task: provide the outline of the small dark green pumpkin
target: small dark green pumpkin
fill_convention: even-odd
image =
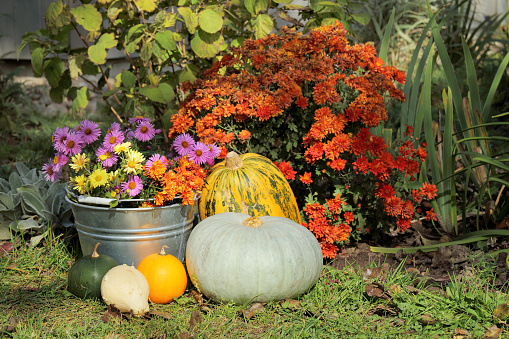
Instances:
[[[101,283],[104,276],[110,269],[118,265],[116,261],[112,257],[103,254],[99,255],[97,252],[97,248],[100,243],[97,243],[94,248],[92,255],[82,257],[69,269],[68,276],[68,290],[75,296],[85,299],[96,299],[101,298]]]

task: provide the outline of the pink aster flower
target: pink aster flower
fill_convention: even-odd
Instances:
[[[45,176],[45,180],[53,182],[59,180],[61,172],[58,170],[56,170],[53,161],[50,160],[48,163],[44,164],[42,169]]]
[[[155,134],[155,130],[154,125],[149,122],[145,121],[142,121],[138,126],[135,131],[135,138],[139,140],[144,142],[149,141],[154,138]]]
[[[69,132],[69,128],[67,127],[57,127],[55,131],[52,136],[53,141],[54,145],[54,149],[59,152],[63,152],[65,148],[65,141]]]
[[[104,167],[108,168],[112,166],[117,163],[118,157],[118,155],[114,153],[115,152],[109,150],[105,147],[99,147],[96,153],[96,154],[98,158],[101,162],[103,166]]]
[[[115,130],[110,130],[106,135],[103,142],[102,146],[106,149],[111,152],[113,152],[115,146],[123,142],[125,138],[124,134],[119,130],[113,129]]]
[[[138,124],[144,122],[150,122],[151,119],[149,118],[145,118],[142,116],[138,116],[134,118],[129,118],[128,121],[131,124]]]
[[[101,132],[98,124],[87,119],[84,119],[80,124],[78,127],[78,135],[81,135],[82,139],[85,144],[89,144],[99,139]]]
[[[117,122],[115,122],[111,124],[110,127],[107,132],[108,132],[115,131],[113,130],[120,131],[121,129],[121,125]]]
[[[144,167],[144,168],[147,172],[157,160],[158,160],[165,165],[166,168],[168,164],[168,160],[166,157],[159,154],[153,154],[147,161]]]
[[[66,138],[64,142],[64,148],[62,152],[66,155],[74,155],[80,153],[81,153],[82,147],[84,146],[83,143],[82,137],[71,131],[69,131]]]
[[[129,197],[134,197],[138,195],[142,190],[143,189],[143,185],[141,180],[138,176],[134,175],[130,175],[128,178],[127,182],[123,182],[121,185],[122,189],[122,191],[128,193]]]
[[[194,146],[191,151],[188,155],[189,159],[193,161],[195,163],[200,165],[208,162],[209,158],[212,158],[211,153],[208,145],[205,144],[200,142],[197,142]]]
[[[57,152],[54,157],[53,159],[54,169],[56,171],[61,171],[62,168],[67,164],[69,160],[67,156],[63,153],[61,152]]]
[[[207,145],[209,148],[210,154],[211,152],[211,157],[214,159],[218,157],[219,156],[221,152],[221,148],[215,144],[211,144]]]
[[[175,138],[174,143],[173,141],[173,146],[178,153],[179,156],[185,156],[189,154],[193,148],[195,144],[195,142],[193,138],[189,135],[187,133],[183,133]]]

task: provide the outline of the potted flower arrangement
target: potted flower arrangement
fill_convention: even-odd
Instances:
[[[196,212],[196,201],[209,169],[221,152],[218,146],[195,141],[191,136],[185,133],[176,137],[169,149],[158,147],[157,136],[162,132],[156,129],[149,118],[138,117],[129,119],[129,124],[122,126],[118,123],[111,124],[103,136],[98,123],[85,119],[74,128],[58,127],[52,136],[55,156],[43,166],[43,172],[48,181],[68,180],[68,200],[71,204],[84,256],[91,254],[96,243],[101,241],[103,253],[111,256],[119,262],[135,266],[144,257],[165,245],[169,247],[170,253],[183,260],[187,238],[192,228]]]
[[[432,199],[437,195],[435,186],[417,181],[421,163],[427,156],[426,151],[412,135],[412,126],[406,126],[405,139],[391,143],[372,130],[388,119],[385,99],[405,100],[403,92],[396,84],[405,82],[405,74],[394,67],[384,65],[371,44],[350,44],[340,21],[333,25],[318,27],[305,36],[291,29],[256,40],[246,40],[239,48],[234,48],[194,83],[188,83],[183,87],[190,93],[172,118],[171,137],[193,130],[202,142],[222,144],[238,152],[256,152],[272,159],[289,180],[302,211],[303,225],[309,228],[319,240],[324,257],[333,258],[338,250],[337,244],[369,233],[381,235],[385,232],[404,231],[410,227],[412,219],[423,216],[429,219],[436,219],[434,212],[421,206],[423,200]]]

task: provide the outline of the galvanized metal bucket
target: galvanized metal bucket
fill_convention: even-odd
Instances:
[[[83,255],[91,255],[94,247],[97,242],[101,243],[98,252],[110,256],[116,260],[118,264],[125,264],[136,267],[143,258],[150,254],[159,252],[163,245],[169,246],[164,252],[175,256],[183,263],[187,241],[193,227],[197,222],[197,198],[194,205],[185,205],[177,204],[169,206],[144,208],[109,208],[77,203],[66,197],[66,199],[71,205]]]

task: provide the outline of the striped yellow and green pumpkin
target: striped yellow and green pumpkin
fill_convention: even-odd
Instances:
[[[267,216],[277,216],[287,218],[301,224],[301,218],[296,199],[288,182],[281,171],[267,158],[258,154],[250,153],[239,155],[234,152],[230,152],[224,161],[215,165],[206,181],[199,204],[199,210],[201,219],[224,212],[246,213],[254,217]]]

